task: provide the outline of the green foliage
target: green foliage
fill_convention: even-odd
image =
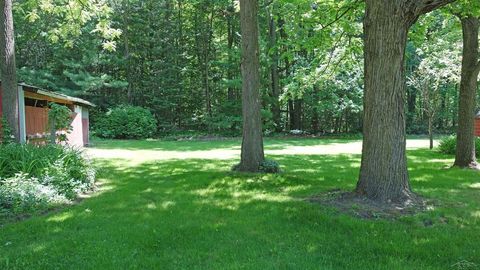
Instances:
[[[227,0],[161,1],[153,0],[87,1],[71,0],[67,10],[63,0],[25,0],[18,3],[15,9],[16,43],[19,52],[17,59],[20,80],[38,86],[91,100],[103,111],[121,104],[130,104],[146,108],[156,116],[161,136],[174,132],[193,130],[215,136],[237,136],[241,134],[240,26],[238,1]],[[364,2],[355,0],[328,1],[286,0],[269,1],[259,14],[262,106],[263,125],[266,133],[299,129],[314,134],[358,133],[362,130],[363,90],[363,51],[362,22],[364,15]],[[425,133],[427,129],[425,111],[435,107],[434,128],[437,132],[450,133],[455,130],[458,102],[458,78],[437,71],[459,71],[459,50],[462,38],[457,16],[451,14],[478,15],[478,1],[460,0],[443,11],[436,11],[421,17],[411,30],[406,60],[407,74],[411,82],[408,88],[407,128],[410,133]],[[278,61],[279,86],[276,95],[272,91],[272,65]],[[431,83],[435,101],[432,107],[419,84],[427,84],[427,78]],[[273,112],[279,104],[280,119],[273,119]],[[293,123],[292,111],[301,117],[300,123]],[[271,35],[271,21],[275,24],[275,36]],[[299,107],[289,108],[290,102],[298,102]],[[431,77],[441,77],[441,84],[436,83]]]
[[[273,160],[265,159],[263,163],[259,166],[258,172],[262,173],[271,174],[281,173],[280,165],[279,163]],[[238,171],[240,167],[240,164],[236,164],[232,166],[231,170],[234,172]]]
[[[3,116],[1,119],[0,127],[1,131],[0,135],[1,135],[0,139],[0,143],[3,145],[10,144],[14,142],[15,141],[14,136],[10,127],[7,121]]]
[[[456,153],[456,147],[457,141],[455,136],[450,136],[441,140],[439,147],[439,151],[442,153],[451,155],[455,155]],[[480,157],[480,138],[476,138],[475,142],[476,154],[477,157]]]
[[[67,133],[71,132],[73,128],[71,125],[72,119],[71,120],[72,111],[68,107],[54,103],[50,103],[50,108],[48,112],[49,127],[53,134],[55,134],[59,131],[63,131]],[[66,134],[61,134],[58,139],[61,143],[67,141]]]
[[[69,201],[52,186],[40,183],[39,179],[30,177],[26,174],[18,174],[15,176],[4,180],[0,185],[0,217],[3,211],[4,215],[10,213],[16,215],[28,213],[32,213],[36,211],[46,209],[62,203],[66,203]]]
[[[273,160],[266,159],[260,166],[260,171],[264,173],[273,173],[273,174],[282,172],[281,171],[280,164],[277,162]]]
[[[95,175],[95,171],[89,161],[83,157],[82,152],[76,149],[57,145],[36,146],[30,145],[10,144],[8,145],[0,146],[0,206],[3,212],[10,212],[16,214],[30,212],[52,206],[54,204],[60,203],[75,199],[79,193],[86,192],[94,187]]]
[[[101,138],[126,139],[138,139],[151,138],[157,132],[157,122],[155,118],[149,110],[141,107],[131,106],[127,105],[113,108],[106,113],[97,120],[94,129],[95,135]]]

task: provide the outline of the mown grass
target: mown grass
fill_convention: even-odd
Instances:
[[[97,160],[103,192],[63,211],[0,227],[0,269],[478,269],[480,265],[480,173],[476,172],[449,168],[451,157],[427,150],[408,151],[412,185],[416,192],[436,202],[436,207],[431,211],[396,220],[360,219],[304,200],[310,196],[338,188],[349,190],[354,188],[358,174],[360,157],[356,155],[323,156],[319,155],[269,156],[282,164],[283,173],[278,175],[254,175],[230,173],[229,169],[238,160],[165,160],[132,166],[132,162],[125,160]],[[97,146],[108,149],[122,148],[145,149],[183,149],[188,156],[188,149],[212,149],[222,147],[238,147],[238,140],[223,145],[218,142],[121,142],[103,141]],[[266,143],[274,146],[291,145],[283,140],[271,140]],[[294,145],[305,145],[314,142],[307,140],[293,140]]]

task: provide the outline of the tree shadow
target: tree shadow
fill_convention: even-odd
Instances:
[[[312,269],[331,266],[338,268],[370,268],[372,260],[388,268],[402,265],[406,268],[442,267],[452,265],[461,259],[480,264],[476,249],[479,239],[478,230],[479,222],[475,215],[480,207],[480,202],[472,197],[462,198],[466,189],[478,194],[478,190],[463,185],[478,182],[478,174],[446,171],[440,167],[450,161],[437,154],[426,154],[422,151],[408,151],[413,188],[425,195],[440,198],[450,190],[460,190],[449,195],[454,200],[470,204],[462,211],[448,207],[425,215],[429,218],[445,217],[452,221],[425,228],[423,220],[426,216],[408,218],[399,222],[360,220],[343,215],[332,209],[309,203],[306,197],[337,188],[352,190],[358,178],[360,161],[360,155],[347,155],[269,156],[282,164],[283,173],[274,175],[234,173],[229,170],[236,160],[208,160],[194,159],[151,162],[133,166],[128,160],[96,160],[101,186],[97,195],[61,212],[6,226],[0,233],[0,267],[8,265],[18,268],[54,268],[111,269],[127,265],[145,268],[204,269],[245,268],[293,268]],[[453,183],[451,177],[459,174],[465,177]],[[432,256],[431,250],[435,250],[436,256]]]

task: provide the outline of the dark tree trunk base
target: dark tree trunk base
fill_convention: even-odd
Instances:
[[[325,206],[332,207],[343,213],[363,219],[395,219],[404,216],[410,216],[427,210],[429,203],[419,196],[413,193],[409,193],[409,199],[404,201],[403,203],[391,203],[387,204],[369,199],[365,196],[359,194],[355,192],[347,192],[340,190],[334,190],[308,198],[307,199],[309,202],[321,204]]]
[[[466,165],[460,164],[456,164],[456,163],[452,166],[455,168],[468,169],[475,170],[479,170],[480,172],[480,164],[476,162],[471,162]]]
[[[360,186],[353,192],[358,196],[366,198],[365,199],[386,205],[407,205],[418,200],[418,196],[413,192],[411,191],[410,187],[406,187],[401,189],[394,192],[389,192],[386,195],[384,191],[375,192],[373,188],[364,188]],[[368,192],[364,191],[368,189]]]

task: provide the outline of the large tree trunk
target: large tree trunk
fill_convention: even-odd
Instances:
[[[15,52],[14,37],[14,31],[12,9],[12,0],[0,0],[0,6],[2,9],[0,13],[0,51],[1,59],[0,67],[1,73],[0,77],[2,85],[2,95],[3,115],[6,119],[11,129],[16,141],[20,142],[19,133],[19,105],[18,88],[16,74]]]
[[[243,122],[243,136],[241,156],[241,161],[238,170],[245,172],[258,172],[259,167],[264,160],[264,154],[262,132],[261,107],[259,90],[260,82],[259,44],[258,17],[258,0],[240,0],[240,6],[242,41],[242,100]]]
[[[463,54],[461,78],[459,101],[457,138],[456,157],[454,166],[466,168],[471,167],[476,169],[477,163],[475,153],[474,119],[475,115],[477,83],[478,75],[480,70],[479,55],[479,43],[478,39],[480,23],[480,19],[473,17],[461,18],[463,33]]]
[[[364,135],[361,168],[359,181],[355,192],[370,199],[385,203],[404,203],[410,200],[413,196],[410,186],[407,168],[406,149],[405,114],[405,104],[406,90],[404,66],[404,59],[408,30],[421,14],[432,10],[451,1],[429,0],[420,1],[414,0],[393,1],[389,0],[366,0],[366,11],[364,24],[365,38],[365,82],[364,105]]]

